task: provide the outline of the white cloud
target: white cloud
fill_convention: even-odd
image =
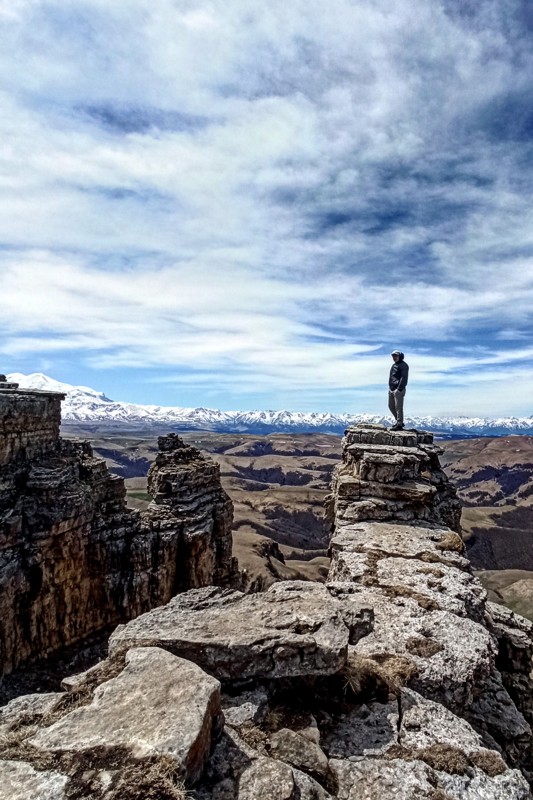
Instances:
[[[284,392],[337,404],[345,390],[376,403],[390,345],[401,345],[411,354],[424,404],[442,402],[440,386],[459,405],[476,404],[479,376],[496,404],[498,375],[527,383],[533,292],[531,176],[518,124],[526,124],[533,50],[518,21],[515,2],[481,4],[475,19],[451,3],[411,0],[391,5],[383,0],[275,1],[261,7],[248,0],[164,0],[20,2],[0,5],[2,93],[0,173],[1,302],[2,353],[16,371],[16,360],[34,353],[52,364],[60,354],[96,369],[155,368],[198,387],[198,404],[209,373],[235,392],[263,392],[265,405]]]

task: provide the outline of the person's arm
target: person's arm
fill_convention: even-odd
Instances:
[[[401,369],[400,380],[398,385],[397,390],[400,391],[404,390],[407,384],[408,378],[408,369],[409,371],[408,365],[401,361]]]

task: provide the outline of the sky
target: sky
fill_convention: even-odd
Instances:
[[[268,0],[0,0],[0,372],[42,372],[64,382],[88,385],[118,400],[166,405],[384,413],[391,349],[402,349],[410,366],[407,414],[533,415],[533,5],[527,0]]]

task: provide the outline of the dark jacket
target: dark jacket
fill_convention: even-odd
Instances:
[[[389,378],[389,390],[392,391],[405,389],[408,381],[408,376],[409,368],[407,363],[403,359],[403,355],[401,355],[397,361],[391,367]]]

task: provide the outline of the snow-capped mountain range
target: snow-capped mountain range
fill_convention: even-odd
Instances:
[[[62,410],[63,422],[68,423],[96,423],[100,425],[158,427],[164,426],[184,430],[208,430],[220,432],[260,433],[283,432],[307,432],[342,433],[348,425],[360,422],[390,424],[390,417],[371,414],[343,414],[278,411],[221,411],[216,409],[171,407],[152,405],[141,405],[112,400],[103,393],[88,387],[62,383],[40,373],[27,375],[13,373],[7,376],[9,381],[18,383],[20,387],[65,393],[66,397]],[[406,418],[406,426],[435,432],[442,437],[459,438],[478,436],[497,436],[513,434],[533,434],[533,416],[527,417],[482,418],[425,416]]]

